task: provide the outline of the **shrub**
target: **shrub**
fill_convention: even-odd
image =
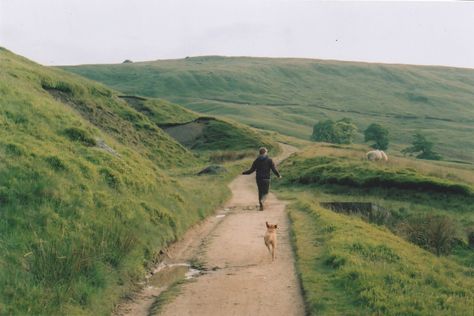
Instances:
[[[88,146],[94,146],[97,144],[95,139],[85,130],[77,127],[72,127],[64,130],[65,135],[71,140],[80,142]]]
[[[373,141],[375,142],[371,147],[376,149],[385,150],[388,148],[389,141],[388,138],[389,133],[387,129],[381,125],[376,123],[372,123],[364,132],[364,142]]]
[[[416,132],[413,136],[412,146],[406,148],[402,150],[402,154],[407,154],[420,153],[415,157],[420,159],[435,160],[440,160],[443,158],[439,154],[433,151],[434,143],[430,141],[423,135],[419,132]]]
[[[315,124],[313,128],[313,133],[311,139],[315,141],[320,141],[339,144],[348,144],[352,143],[354,137],[358,127],[355,126],[350,118],[344,118],[335,122],[331,120],[321,121]]]
[[[454,222],[450,217],[443,215],[430,215],[426,216],[422,216],[412,217],[400,224],[398,226],[397,230],[406,238],[411,242],[420,246],[434,253],[439,256],[449,254],[454,244],[456,237],[456,227]]]

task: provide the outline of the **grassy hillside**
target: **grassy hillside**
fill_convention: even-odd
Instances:
[[[389,161],[372,162],[364,159],[366,148],[361,147],[357,149],[351,146],[327,145],[314,145],[284,164],[289,167],[286,178],[287,182],[306,185],[339,185],[364,190],[392,190],[403,191],[408,194],[422,193],[439,194],[453,194],[468,198],[474,197],[474,169],[459,168],[451,167],[447,164],[441,164],[419,163],[415,160],[398,157],[390,157]]]
[[[375,202],[394,210],[404,209],[414,213],[427,213],[447,214],[460,221],[465,228],[474,227],[474,171],[472,167],[443,162],[429,162],[390,156],[388,162],[371,162],[366,160],[364,154],[367,149],[362,146],[345,146],[320,143],[306,148],[301,152],[292,156],[281,164],[280,168],[285,171],[285,178],[279,184],[291,189],[317,191],[319,196],[329,199],[334,199],[342,201],[370,201]]]
[[[169,124],[174,124],[185,123],[198,118],[198,114],[188,110],[178,105],[169,102],[165,100],[141,97],[142,96],[128,95],[120,95],[119,98],[126,101],[129,105],[137,111],[145,115],[153,122],[158,125]]]
[[[305,300],[310,315],[359,315],[363,314],[388,315],[469,315],[474,309],[474,249],[467,247],[468,233],[474,229],[473,201],[474,169],[442,162],[429,163],[391,156],[388,162],[370,162],[363,160],[365,148],[361,146],[338,146],[319,143],[292,156],[279,166],[284,180],[275,184],[281,197],[291,201],[290,216],[292,223],[292,235],[297,257],[297,269],[302,283]],[[367,217],[354,209],[345,216],[323,207],[328,202],[375,203],[384,219]],[[433,247],[437,243],[450,250],[439,256]],[[407,227],[411,229],[412,235],[406,235]]]
[[[225,184],[241,169],[235,164],[227,165],[229,173],[216,176],[194,176],[207,162],[199,159],[158,127],[157,123],[178,123],[194,118],[195,114],[163,101],[149,100],[145,101],[146,108],[132,106],[115,91],[75,75],[58,70],[41,66],[1,48],[0,55],[0,314],[60,315],[109,314],[115,303],[142,279],[148,265],[159,259],[159,250],[178,238],[188,228],[211,213],[230,194]]]
[[[196,113],[177,105],[164,100],[154,99],[131,95],[120,95],[119,98],[125,100],[132,108],[141,113],[176,140],[187,148],[200,151],[218,150],[225,151],[236,151],[251,150],[255,153],[259,147],[265,146],[278,152],[277,140],[267,135],[272,133],[256,130],[245,125],[228,120],[211,117],[201,117]]]
[[[385,229],[365,223],[360,219],[334,213],[328,210],[318,207],[314,198],[300,196],[297,202],[291,206],[290,216],[292,223],[292,232],[297,258],[297,269],[302,283],[307,311],[311,315],[470,315],[474,307],[474,268],[465,267],[446,258],[440,258],[394,235]]]
[[[252,150],[255,155],[258,148],[262,146],[266,147],[274,152],[278,152],[278,147],[274,139],[262,132],[258,132],[252,129],[247,126],[226,120],[209,117],[201,117],[192,121],[176,124],[165,124],[161,126],[168,134],[185,146],[192,149],[202,151],[218,150],[225,151],[233,151]]]
[[[411,136],[416,129],[423,131],[435,141],[441,154],[448,159],[474,162],[474,142],[472,136],[474,132],[474,70],[442,67],[374,64],[303,59],[233,58],[210,56],[115,65],[88,65],[62,68],[99,81],[126,93],[136,93],[168,99],[202,113],[223,115],[253,126],[307,139],[311,133],[313,125],[316,121],[329,118],[336,119],[351,117],[362,131],[372,122],[377,122],[388,127],[392,136],[392,150],[399,150],[411,141]],[[357,141],[362,142],[362,134],[358,134]]]

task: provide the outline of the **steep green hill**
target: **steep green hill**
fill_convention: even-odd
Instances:
[[[227,165],[230,172],[216,176],[194,176],[206,163],[172,138],[158,126],[162,123],[180,123],[197,118],[196,114],[164,101],[146,99],[142,105],[133,104],[118,93],[102,85],[58,69],[44,67],[0,48],[0,314],[47,315],[109,314],[121,296],[125,295],[135,283],[143,278],[148,265],[159,258],[159,250],[175,240],[192,225],[208,215],[227,198],[229,193],[226,184],[240,169],[235,163]],[[255,139],[252,149],[261,142]]]
[[[115,65],[87,65],[62,68],[104,83],[124,92],[168,99],[202,113],[223,115],[253,126],[307,139],[311,133],[313,124],[320,119],[351,117],[362,131],[372,122],[378,122],[388,127],[395,145],[391,148],[398,150],[410,142],[412,133],[419,128],[437,142],[439,150],[446,158],[474,162],[474,70],[442,67],[376,64],[302,59],[278,59],[210,56]],[[362,133],[356,139],[362,142]]]

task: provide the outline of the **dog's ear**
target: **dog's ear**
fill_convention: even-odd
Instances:
[[[270,224],[269,226],[268,222],[266,222],[266,227],[269,228],[270,228]]]

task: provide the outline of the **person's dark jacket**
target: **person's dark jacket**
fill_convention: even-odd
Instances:
[[[244,173],[241,174],[248,175],[256,171],[256,177],[257,181],[260,180],[269,180],[270,178],[270,171],[274,171],[272,172],[278,177],[280,177],[280,175],[274,164],[273,160],[266,155],[260,155],[253,163],[250,169],[243,172]]]

